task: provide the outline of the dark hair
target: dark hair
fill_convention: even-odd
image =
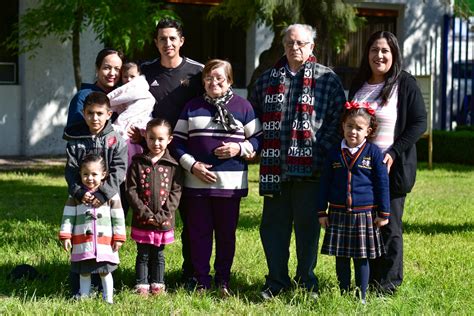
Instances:
[[[146,130],[147,132],[151,130],[153,128],[159,126],[164,126],[168,129],[169,135],[172,135],[172,129],[171,125],[166,119],[160,118],[154,118],[148,122],[146,126]]]
[[[160,20],[156,26],[155,32],[154,34],[154,38],[157,38],[160,29],[169,28],[175,28],[177,32],[180,37],[183,37],[183,31],[182,24],[177,20],[172,19],[168,18],[165,18]]]
[[[377,97],[382,97],[382,105],[386,104],[394,86],[397,81],[402,69],[402,58],[397,38],[393,33],[386,31],[379,31],[372,34],[369,39],[368,39],[360,65],[358,73],[355,80],[358,87],[362,86],[364,82],[368,81],[372,75],[372,71],[369,64],[369,55],[370,49],[375,41],[381,39],[386,39],[391,51],[392,57],[392,65],[388,72],[385,75],[385,83],[379,95]]]
[[[93,104],[105,105],[107,109],[107,110],[111,110],[110,100],[109,99],[105,93],[98,91],[92,91],[85,99],[83,109],[85,111],[87,107]]]
[[[341,126],[342,135],[344,135],[343,132],[343,128],[342,128],[345,121],[349,118],[360,116],[364,117],[369,123],[369,127],[371,128],[371,131],[366,138],[370,140],[374,138],[378,127],[378,124],[375,115],[371,115],[366,108],[358,108],[356,109],[344,109],[344,111],[341,118],[341,122],[340,126]]]
[[[82,167],[90,163],[92,163],[99,162],[102,169],[102,171],[107,171],[105,160],[102,156],[96,154],[90,153],[92,154],[87,154],[83,159],[80,164],[80,169],[82,169]]]
[[[204,78],[208,76],[212,70],[222,67],[223,68],[229,84],[233,84],[233,73],[231,64],[227,61],[219,59],[212,59],[205,63],[202,73],[202,78],[204,81]]]
[[[141,73],[141,70],[139,65],[138,64],[138,63],[131,61],[126,61],[122,66],[122,72],[125,71],[127,71],[132,68],[135,67],[137,68],[138,73]]]
[[[97,55],[95,63],[97,69],[99,69],[101,66],[104,59],[109,55],[113,54],[117,54],[119,58],[123,61],[125,58],[124,54],[120,51],[115,50],[111,48],[105,48],[101,50]]]

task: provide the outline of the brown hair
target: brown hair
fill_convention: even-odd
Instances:
[[[105,105],[108,111],[112,110],[111,109],[110,101],[106,94],[102,92],[98,91],[94,91],[89,94],[86,98],[84,102],[83,111],[85,111],[87,107],[93,104],[104,105]]]
[[[130,69],[134,67],[136,67],[139,74],[141,73],[141,71],[140,67],[137,63],[130,61],[123,63],[121,70],[122,68],[122,72],[128,71]]]
[[[385,75],[385,83],[379,95],[377,96],[382,98],[382,105],[386,105],[394,86],[397,84],[399,76],[402,70],[402,58],[400,49],[397,38],[393,33],[386,31],[379,31],[372,34],[368,40],[365,47],[362,59],[360,63],[359,71],[354,80],[355,85],[360,88],[367,81],[372,77],[372,71],[369,62],[369,53],[374,42],[380,39],[385,39],[390,48],[392,56],[392,65],[388,72]]]
[[[171,125],[166,119],[160,118],[154,118],[148,122],[146,126],[146,130],[147,132],[151,130],[153,128],[159,126],[164,126],[168,129],[169,135],[172,135],[172,129]]]
[[[219,59],[212,59],[207,62],[206,63],[202,72],[202,79],[206,78],[210,73],[214,69],[222,67],[223,68],[227,78],[228,83],[232,85],[233,83],[233,72],[231,64],[227,61]]]
[[[375,136],[378,127],[378,123],[376,119],[375,115],[371,115],[366,108],[359,108],[355,109],[345,109],[342,115],[341,120],[341,125],[340,123],[342,135],[344,135],[343,132],[343,125],[345,121],[349,118],[353,117],[360,116],[364,117],[369,123],[369,128],[371,128],[371,132],[368,135],[366,139],[371,140],[376,137]]]
[[[100,165],[102,169],[102,171],[106,172],[107,171],[107,167],[105,161],[105,159],[101,156],[96,154],[90,153],[85,156],[80,164],[80,171],[86,165],[90,164],[88,163],[98,162]]]
[[[100,69],[101,65],[102,65],[103,61],[108,55],[115,54],[123,61],[125,58],[124,54],[120,51],[110,48],[104,48],[97,54],[95,63],[96,69]]]

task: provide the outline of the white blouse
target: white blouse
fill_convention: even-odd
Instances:
[[[376,119],[378,124],[378,128],[375,137],[372,141],[375,144],[385,153],[390,149],[394,142],[395,125],[397,120],[398,89],[398,84],[394,86],[386,104],[381,106],[382,101],[381,97],[378,96],[383,87],[384,82],[376,84],[370,84],[366,82],[356,93],[354,96],[354,100],[358,102],[369,102],[370,106],[376,110]]]

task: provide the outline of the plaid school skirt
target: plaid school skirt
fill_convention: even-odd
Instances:
[[[381,256],[385,251],[380,231],[373,223],[374,218],[371,210],[353,213],[345,210],[346,209],[333,208],[329,207],[329,227],[326,228],[323,244],[321,250],[322,254],[332,255],[340,257],[361,258],[373,259]]]

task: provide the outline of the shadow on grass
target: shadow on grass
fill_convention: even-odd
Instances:
[[[39,220],[59,225],[63,211],[64,205],[68,195],[66,187],[47,185],[28,184],[23,181],[15,180],[10,181],[0,181],[0,192],[3,192],[0,196],[0,210],[2,210],[2,217],[14,220],[24,221],[29,220]]]
[[[474,224],[472,223],[455,224],[435,223],[424,224],[410,223],[404,223],[403,226],[404,233],[417,233],[429,235],[432,234],[454,234],[468,232],[474,232]]]
[[[25,298],[33,296],[40,297],[49,297],[54,296],[65,297],[69,297],[69,291],[68,278],[70,266],[67,264],[56,262],[49,262],[34,266],[34,267],[40,275],[36,278],[31,280],[24,278],[17,280],[12,280],[10,277],[10,273],[15,267],[15,265],[6,264],[4,265],[0,265],[0,293],[4,295]]]
[[[434,163],[433,166],[433,170],[444,170],[454,172],[474,172],[474,169],[472,165],[465,165],[457,164],[445,163],[439,164],[441,163]],[[419,162],[417,165],[417,169],[420,170],[425,170],[429,171],[430,170],[428,167],[428,163],[424,162]]]
[[[250,214],[243,214],[241,213],[239,217],[238,228],[236,229],[251,230],[258,229],[260,224],[261,218],[261,214],[254,214],[256,215]]]

